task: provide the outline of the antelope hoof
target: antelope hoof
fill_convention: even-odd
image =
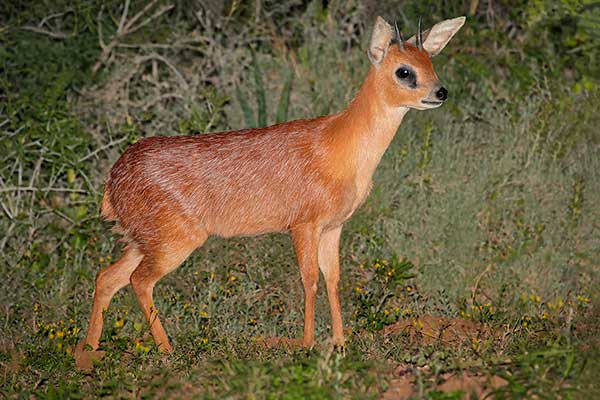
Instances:
[[[158,347],[159,351],[163,354],[165,355],[170,354],[173,350],[172,346],[169,344],[160,344]]]
[[[92,370],[94,362],[100,361],[103,357],[105,355],[105,351],[91,350],[85,350],[85,342],[79,342],[76,347],[74,357],[75,355],[75,365],[78,370],[87,371]]]

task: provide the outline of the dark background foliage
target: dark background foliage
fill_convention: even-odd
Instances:
[[[181,1],[45,1],[4,1],[0,5],[0,305],[0,392],[7,397],[179,397],[184,389],[190,397],[365,398],[393,392],[399,364],[414,372],[417,398],[459,398],[460,392],[438,392],[435,385],[457,371],[502,378],[508,383],[495,393],[501,397],[589,398],[598,392],[598,290],[600,171],[599,160],[600,2],[590,0],[350,1]],[[118,255],[121,247],[97,213],[106,171],[128,144],[150,135],[190,134],[255,126],[337,112],[352,99],[369,67],[364,51],[376,15],[398,22],[407,36],[414,33],[419,14],[427,26],[444,19],[466,14],[467,24],[433,63],[451,98],[439,111],[410,112],[377,172],[373,194],[344,230],[342,253],[344,267],[342,288],[345,325],[353,328],[345,356],[324,350],[289,353],[259,346],[260,337],[300,335],[303,294],[289,240],[282,235],[226,240],[212,239],[157,289],[156,298],[176,347],[175,355],[165,360],[152,348],[131,292],[119,293],[108,313],[103,343],[109,353],[102,367],[87,375],[74,371],[71,351],[87,324],[95,273]],[[382,335],[391,325],[407,323],[418,329],[432,316],[486,324],[504,335],[464,339],[462,345],[422,344],[409,334]],[[319,293],[317,331],[323,343],[329,334],[326,296]]]

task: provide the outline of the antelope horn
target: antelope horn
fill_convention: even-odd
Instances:
[[[404,39],[402,34],[399,29],[397,21],[395,21],[395,29],[396,37],[399,49],[402,50],[404,50]]]
[[[419,16],[418,23],[418,27],[416,39],[416,44],[417,48],[421,50],[423,49],[422,30],[422,18],[423,17]]]

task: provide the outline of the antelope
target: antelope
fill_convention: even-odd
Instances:
[[[465,23],[465,17],[445,20],[422,32],[420,18],[416,35],[405,41],[396,23],[395,29],[381,17],[377,17],[367,50],[370,68],[360,90],[345,110],[331,115],[292,121],[263,128],[185,136],[160,136],[146,138],[128,147],[109,172],[101,205],[101,214],[106,220],[115,221],[127,244],[120,259],[97,274],[91,317],[86,337],[76,348],[76,365],[84,368],[103,354],[98,349],[103,323],[103,314],[116,292],[131,283],[158,349],[168,354],[172,348],[153,302],[153,288],[160,279],[175,269],[211,235],[223,237],[251,236],[272,232],[289,232],[292,238],[304,291],[304,330],[301,346],[314,346],[314,308],[320,269],[324,277],[330,308],[333,344],[343,346],[344,336],[338,289],[340,274],[339,248],[342,226],[365,200],[370,191],[374,172],[409,109],[423,110],[437,108],[445,102],[448,93],[436,76],[430,58],[438,54]]]

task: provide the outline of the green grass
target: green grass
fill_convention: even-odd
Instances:
[[[519,58],[506,50],[513,44],[475,18],[435,62],[438,74],[450,91],[450,99],[440,110],[409,113],[376,173],[372,195],[344,228],[341,249],[342,266],[341,297],[348,342],[343,352],[329,348],[329,310],[323,282],[319,283],[316,326],[318,346],[311,351],[264,347],[262,338],[302,336],[302,285],[289,237],[282,234],[224,240],[212,238],[155,288],[155,301],[176,351],[167,357],[157,353],[130,287],[117,294],[106,314],[102,345],[108,354],[94,370],[85,373],[75,370],[72,350],[87,328],[96,272],[120,255],[120,244],[97,212],[106,171],[128,144],[146,135],[242,128],[247,120],[262,124],[276,119],[308,117],[339,110],[354,96],[369,63],[357,43],[348,48],[348,38],[337,17],[329,26],[327,11],[317,8],[297,18],[306,25],[293,25],[305,39],[293,43],[294,56],[263,43],[253,56],[249,48],[228,47],[238,36],[211,49],[213,57],[226,59],[211,82],[195,80],[189,58],[200,64],[204,59],[185,50],[163,53],[177,61],[190,87],[184,101],[124,109],[118,98],[102,98],[122,77],[137,50],[127,50],[94,81],[82,71],[89,71],[99,53],[93,22],[75,38],[62,41],[18,31],[0,33],[4,47],[0,83],[4,91],[0,105],[2,128],[0,255],[0,393],[6,398],[285,398],[379,398],[395,386],[399,365],[413,372],[416,398],[443,399],[460,398],[461,393],[435,390],[449,371],[502,377],[508,384],[495,390],[497,398],[593,398],[600,395],[597,379],[600,355],[600,239],[598,232],[600,217],[599,98],[593,71],[579,71],[583,78],[563,79],[561,64],[578,53],[559,53],[549,70],[538,68],[541,55]],[[463,338],[459,342],[423,341],[423,325],[431,315],[485,326],[497,334]],[[131,77],[129,91],[141,98],[155,89],[138,75]],[[185,15],[172,16],[174,34],[184,35],[191,24]],[[497,54],[461,52],[463,48],[487,49],[493,40],[500,47]],[[416,334],[385,330],[397,322],[410,324]],[[534,51],[531,38],[526,38],[522,54]],[[166,67],[158,77],[174,87]],[[236,65],[239,82],[230,79],[230,65]],[[245,22],[245,7],[234,17]],[[37,191],[8,189],[34,187]]]

